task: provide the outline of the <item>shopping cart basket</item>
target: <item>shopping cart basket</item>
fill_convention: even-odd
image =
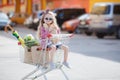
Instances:
[[[41,46],[32,46],[31,48],[25,47],[24,49],[22,48],[23,49],[19,51],[21,51],[20,54],[21,56],[20,57],[22,62],[32,65],[35,65],[36,67],[36,69],[31,72],[21,79],[24,80],[29,79],[34,80],[39,77],[44,76],[45,76],[45,74],[53,70],[54,69],[51,69],[49,65],[48,56],[47,52],[49,51],[47,48],[47,44],[49,39],[47,38],[48,39],[44,39],[45,43],[45,48],[43,49],[39,47]],[[63,74],[65,76],[66,80],[69,80],[67,76],[62,68],[63,52],[63,50],[59,49],[57,49],[55,54],[54,57],[53,62],[55,66],[54,70],[55,69],[60,69],[60,70]],[[68,43],[70,38],[72,35],[70,34],[61,34],[57,35],[52,35],[52,39],[53,38],[59,37],[61,42],[62,42],[62,44]],[[33,77],[31,77],[32,75],[38,71],[41,70],[41,73]]]

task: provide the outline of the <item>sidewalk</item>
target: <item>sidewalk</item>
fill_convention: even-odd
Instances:
[[[71,66],[71,69],[66,69],[68,68],[64,67],[63,68],[69,79],[70,80],[120,80],[120,63],[115,62],[99,58],[87,56],[81,54],[73,53],[75,52],[70,52],[69,57],[69,62]],[[21,80],[22,76],[23,77],[28,73],[35,69],[36,67],[31,65],[25,64],[20,62],[19,57],[19,49],[17,43],[18,42],[14,39],[6,37],[0,35],[0,80]],[[47,78],[47,80],[66,80],[63,75],[59,70],[54,70],[46,74]],[[44,78],[42,77],[39,78],[35,80],[44,80]]]

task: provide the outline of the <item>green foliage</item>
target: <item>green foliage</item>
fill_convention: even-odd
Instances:
[[[38,45],[38,41],[35,39],[34,38],[31,34],[29,34],[25,36],[24,39],[25,45],[30,48],[31,47],[37,45]]]

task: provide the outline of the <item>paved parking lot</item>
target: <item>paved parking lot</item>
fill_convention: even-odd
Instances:
[[[95,37],[94,36],[90,37],[84,35],[78,34],[80,35],[76,35],[70,40],[69,44],[70,50],[69,57],[69,61],[71,68],[72,69],[66,69],[68,68],[64,67],[63,68],[69,79],[70,80],[120,80],[120,40],[113,39],[115,38],[113,37],[108,37],[102,40],[103,39],[98,39]],[[19,48],[17,44],[17,40],[12,36],[10,32],[8,34],[2,31],[0,31],[0,76],[0,80],[19,80],[34,69],[37,67],[31,65],[25,64],[20,62],[19,53]],[[58,70],[54,70],[46,74],[47,78],[46,80],[66,80],[62,73]],[[33,34],[35,36],[36,31],[25,28],[16,27],[15,29],[18,31],[21,36],[23,36],[29,33]],[[44,80],[44,77],[39,77],[41,78],[35,79],[38,80]]]

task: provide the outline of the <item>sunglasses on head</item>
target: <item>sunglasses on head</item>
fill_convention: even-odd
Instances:
[[[51,18],[45,18],[45,20],[54,20]]]

